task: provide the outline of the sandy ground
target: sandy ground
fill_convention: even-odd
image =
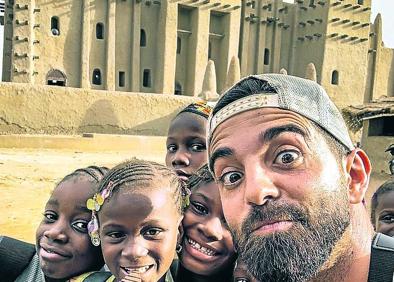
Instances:
[[[58,181],[67,174],[80,167],[84,167],[90,165],[101,165],[112,167],[116,164],[126,159],[134,157],[142,158],[141,153],[137,152],[79,152],[63,150],[27,149],[0,149],[0,234],[9,236],[34,243],[35,231],[41,219],[45,204],[52,190]],[[148,156],[144,158],[162,163],[164,159],[164,155]]]
[[[40,222],[45,204],[52,190],[57,182],[64,176],[77,168],[92,165],[102,165],[110,167],[126,159],[133,157],[143,158],[140,152],[79,152],[67,150],[29,149],[0,149],[0,234],[9,236],[34,243],[35,230]],[[373,191],[389,176],[387,175],[377,174],[373,174],[367,198],[368,203]],[[163,162],[164,158],[164,154],[157,154],[144,156],[145,159],[159,162]]]

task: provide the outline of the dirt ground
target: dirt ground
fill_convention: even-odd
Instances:
[[[62,150],[34,149],[6,149],[0,148],[0,234],[31,242],[34,242],[36,228],[41,220],[45,204],[52,190],[57,182],[67,174],[78,168],[90,165],[97,165],[111,167],[124,160],[134,157],[143,158],[140,152],[81,152]],[[160,162],[164,161],[164,155],[147,156],[144,159]]]
[[[140,152],[81,152],[66,150],[32,149],[0,149],[0,234],[9,236],[34,243],[35,231],[42,217],[44,206],[52,190],[57,182],[64,176],[77,168],[92,165],[102,165],[110,167],[126,159],[134,157],[143,158]],[[388,175],[378,174],[373,174],[367,198],[368,203],[373,191],[384,181],[388,178]],[[145,159],[161,162],[164,160],[164,152],[163,154],[145,155]]]

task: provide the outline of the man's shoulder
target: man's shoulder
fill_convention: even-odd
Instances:
[[[371,250],[371,257],[370,264],[368,282],[392,282],[394,273],[394,238],[388,236],[380,233],[377,233],[372,243]]]

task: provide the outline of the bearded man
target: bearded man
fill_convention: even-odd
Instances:
[[[224,214],[233,236],[241,259],[255,278],[260,281],[392,281],[394,269],[394,239],[381,234],[374,234],[364,203],[364,199],[371,172],[371,164],[364,151],[353,146],[342,116],[322,87],[311,81],[281,74],[269,74],[246,77],[224,93],[214,108],[209,121],[208,136],[209,165],[219,185]]]

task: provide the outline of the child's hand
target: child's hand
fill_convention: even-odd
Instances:
[[[137,273],[129,273],[126,277],[121,280],[121,282],[140,282],[142,281],[139,274]]]

